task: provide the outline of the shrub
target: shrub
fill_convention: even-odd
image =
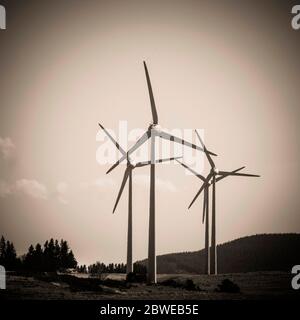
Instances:
[[[224,279],[221,284],[218,285],[218,289],[217,290],[218,292],[235,293],[239,293],[240,291],[240,290],[239,286],[230,280],[228,279]]]
[[[136,282],[134,283],[143,283],[147,281],[147,277],[146,274],[141,274],[133,272],[131,272],[127,274],[126,278],[126,282],[132,283]]]

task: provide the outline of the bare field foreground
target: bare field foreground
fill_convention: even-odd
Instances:
[[[46,274],[33,276],[29,276],[9,274],[7,277],[7,290],[0,290],[0,299],[16,300],[98,300],[113,299],[118,300],[129,299],[134,300],[138,299],[149,300],[155,299],[170,300],[184,299],[203,300],[250,300],[273,299],[300,299],[300,292],[292,289],[291,284],[292,274],[281,272],[257,272],[251,273],[224,274],[215,276],[175,274],[158,275],[158,285],[148,285],[144,283],[126,283],[124,274],[116,274],[106,275],[104,279],[91,278],[72,275],[54,275]],[[219,287],[225,279],[227,283],[233,284],[233,288],[238,288],[237,290],[233,290],[227,286]]]

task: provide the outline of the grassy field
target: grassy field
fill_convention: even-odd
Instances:
[[[214,276],[198,275],[158,275],[158,285],[149,285],[142,283],[125,283],[125,275],[115,274],[107,275],[104,280],[84,278],[80,278],[72,276],[24,276],[11,274],[7,276],[7,290],[0,290],[0,299],[40,299],[44,300],[53,299],[80,299],[89,300],[120,299],[164,299],[168,300],[173,299],[192,299],[203,300],[238,299],[300,299],[300,292],[296,291],[291,288],[291,275],[287,273],[277,272],[254,272],[256,273],[233,274],[227,274]],[[240,288],[240,292],[234,293],[220,291],[219,286],[224,279],[229,279]],[[188,282],[193,284],[192,288],[186,286],[187,280],[193,280]]]

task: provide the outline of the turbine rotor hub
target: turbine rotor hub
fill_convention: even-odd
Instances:
[[[161,126],[158,124],[150,124],[149,129],[152,130],[153,130],[159,133],[161,130]]]
[[[127,166],[133,169],[134,167],[135,169],[136,163],[134,160],[128,159]]]

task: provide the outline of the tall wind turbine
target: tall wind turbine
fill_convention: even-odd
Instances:
[[[205,270],[206,274],[210,275],[210,261],[209,240],[209,192],[210,182],[207,182],[207,177],[205,177],[199,174],[185,164],[177,160],[175,160],[179,163],[185,168],[195,175],[197,177],[203,182],[204,195],[203,200],[203,214],[202,223],[206,222],[205,223]],[[223,179],[228,176],[221,176],[216,179],[216,183],[217,182]],[[240,168],[235,170],[230,173],[233,173],[240,171],[246,167],[242,167]]]
[[[156,259],[155,236],[155,138],[158,137],[184,145],[200,151],[204,151],[204,149],[198,146],[184,140],[180,138],[174,136],[166,132],[162,131],[158,123],[158,116],[153,93],[149,74],[146,63],[143,61],[145,71],[148,89],[149,93],[152,116],[153,121],[150,125],[147,130],[136,143],[133,147],[129,149],[128,154],[129,155],[136,150],[150,138],[151,140],[151,153],[150,160],[151,158],[150,173],[150,194],[149,217],[149,231],[148,254],[148,283],[156,283]],[[125,154],[108,170],[107,174],[111,171],[123,161],[127,158]],[[216,155],[209,151],[205,151],[210,155]]]
[[[189,206],[189,208],[191,207],[200,194],[205,188],[206,184],[212,184],[212,223],[211,246],[211,274],[217,274],[217,259],[216,236],[216,181],[218,176],[222,177],[233,176],[256,177],[261,177],[258,175],[241,173],[235,172],[221,171],[216,168],[215,164],[205,146],[200,136],[196,130],[195,130],[198,138],[203,148],[211,168],[210,172],[206,178],[206,180],[201,187],[194,198]]]
[[[151,164],[151,161],[147,161],[135,163],[134,162],[119,144],[101,124],[99,125],[123,156],[126,155],[127,159],[127,166],[124,173],[123,178],[119,192],[113,209],[113,214],[116,209],[124,189],[128,180],[128,220],[127,243],[127,256],[126,273],[134,272],[133,271],[132,248],[132,226],[133,222],[132,217],[132,171],[136,168],[144,167]],[[162,159],[156,160],[156,163],[166,162],[167,161],[171,161],[182,157],[171,157],[173,158]]]

